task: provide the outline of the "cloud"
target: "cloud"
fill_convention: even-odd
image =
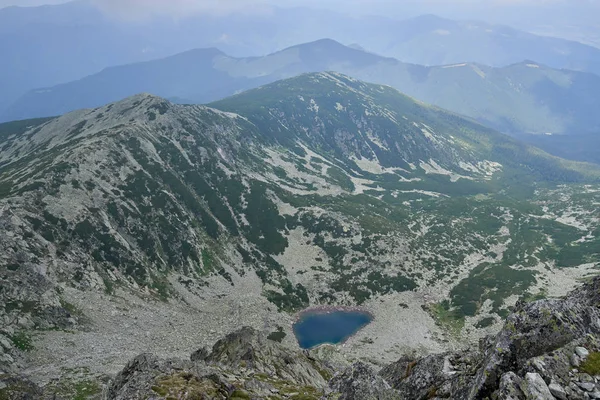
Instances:
[[[0,8],[11,6],[17,6],[28,7],[44,5],[53,4],[58,4],[65,3],[71,0],[0,0]]]
[[[267,0],[156,0],[92,0],[92,2],[102,10],[112,15],[124,18],[143,19],[154,16],[159,16],[182,17],[190,15],[202,13],[209,14],[226,14],[238,11],[251,12],[265,12],[269,9]]]

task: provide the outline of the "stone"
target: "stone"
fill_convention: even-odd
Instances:
[[[596,391],[589,393],[590,398],[595,399],[600,399],[600,391]]]
[[[584,398],[583,393],[579,388],[574,389],[570,387],[566,387],[565,389],[568,399],[573,400],[579,400]]]
[[[14,360],[12,356],[8,354],[2,354],[4,355],[0,355],[0,363],[4,363],[9,364],[14,363]]]
[[[552,382],[548,387],[550,391],[551,394],[556,398],[560,400],[567,400],[567,394],[564,388],[560,385],[554,382]]]
[[[570,360],[572,366],[577,368],[580,367],[581,363],[581,361],[577,354],[573,354],[570,359]]]
[[[588,392],[591,392],[595,390],[595,384],[592,382],[580,382],[576,384],[582,389]]]
[[[499,388],[496,394],[498,400],[512,400],[519,399],[523,397],[523,393],[520,388],[522,381],[514,372],[508,372],[503,375],[500,381]]]
[[[11,350],[13,346],[12,345],[9,339],[2,335],[0,335],[0,346],[7,350]]]
[[[588,357],[589,355],[589,351],[583,347],[579,346],[575,348],[575,354],[582,359],[584,359]]]
[[[582,382],[593,382],[595,381],[593,377],[586,373],[583,373],[579,374],[579,381]]]
[[[554,400],[554,397],[551,393],[547,385],[541,376],[537,373],[527,373],[524,380],[521,385],[521,389],[525,395],[527,399],[536,400]]]
[[[545,370],[546,365],[545,364],[542,360],[538,359],[535,359],[533,362],[534,367],[540,372],[544,372]]]
[[[190,355],[190,360],[193,362],[199,361],[203,361],[208,357],[209,353],[207,349],[205,348],[201,348]]]

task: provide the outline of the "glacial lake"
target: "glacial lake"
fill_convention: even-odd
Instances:
[[[337,344],[342,343],[372,321],[373,317],[370,313],[358,311],[351,311],[337,310],[335,311],[308,311],[301,314],[298,320],[293,326],[293,330],[300,347],[304,349],[308,349],[324,343]]]

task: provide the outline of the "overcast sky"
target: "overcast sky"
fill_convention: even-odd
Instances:
[[[600,8],[600,0],[86,0],[92,2],[110,14],[130,18],[144,18],[150,15],[163,15],[179,17],[199,12],[227,13],[232,11],[243,10],[259,11],[269,5],[286,6],[303,5],[344,11],[357,14],[377,14],[395,17],[401,17],[408,13],[432,13],[455,18],[478,18],[501,21],[519,18],[527,20],[527,18],[555,18],[548,23],[560,23],[565,13],[572,15],[579,13],[582,19],[593,17],[596,21],[595,13],[589,11],[591,6]],[[69,0],[0,0],[0,8],[11,5],[28,6],[64,3]],[[562,9],[556,9],[562,5]]]
[[[113,7],[136,8],[173,9],[180,9],[195,10],[207,8],[213,9],[217,7],[228,9],[239,7],[252,6],[258,3],[268,2],[282,6],[289,4],[294,5],[301,5],[305,4],[326,6],[353,7],[361,7],[367,9],[374,3],[396,7],[404,2],[408,4],[412,1],[400,0],[289,0],[273,0],[92,0],[101,5]],[[563,2],[566,0],[422,0],[413,2],[428,3],[434,5],[454,5],[487,6],[491,4],[500,5],[531,4],[540,5],[551,3]],[[64,3],[71,0],[0,0],[0,7],[13,6],[32,6]],[[572,0],[573,4],[582,2],[593,3],[597,0]]]

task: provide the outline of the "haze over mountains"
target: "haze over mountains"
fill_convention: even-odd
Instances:
[[[424,16],[402,21],[377,17],[354,17],[326,10],[317,12],[307,8],[271,8],[268,14],[255,14],[201,15],[178,20],[165,18],[131,23],[110,18],[86,2],[74,2],[61,5],[30,8],[11,7],[0,10],[0,51],[7,62],[0,64],[0,111],[6,107],[27,91],[79,79],[111,66],[159,58],[193,49],[215,47],[232,56],[260,56],[291,46],[324,38],[331,38],[347,44],[358,43],[368,50],[406,62],[428,65],[474,62],[494,66],[504,66],[529,59],[554,68],[565,68],[593,72],[600,72],[600,50],[574,42],[537,36],[504,27],[477,22],[456,22],[432,16]]]
[[[321,40],[316,42],[295,46],[264,57],[236,58],[227,55],[216,49],[199,49],[159,60],[110,68],[80,80],[54,87],[35,90],[20,99],[1,116],[3,120],[12,120],[59,115],[80,108],[93,108],[143,91],[184,103],[206,103],[261,85],[308,72],[337,71],[371,82],[389,85],[422,101],[433,104],[472,118],[498,130],[515,135],[542,134],[586,136],[600,132],[600,115],[596,112],[600,107],[600,76],[588,73],[553,69],[532,61],[526,61],[503,68],[495,68],[473,63],[468,63],[431,67],[408,64],[342,45],[332,40]]]

